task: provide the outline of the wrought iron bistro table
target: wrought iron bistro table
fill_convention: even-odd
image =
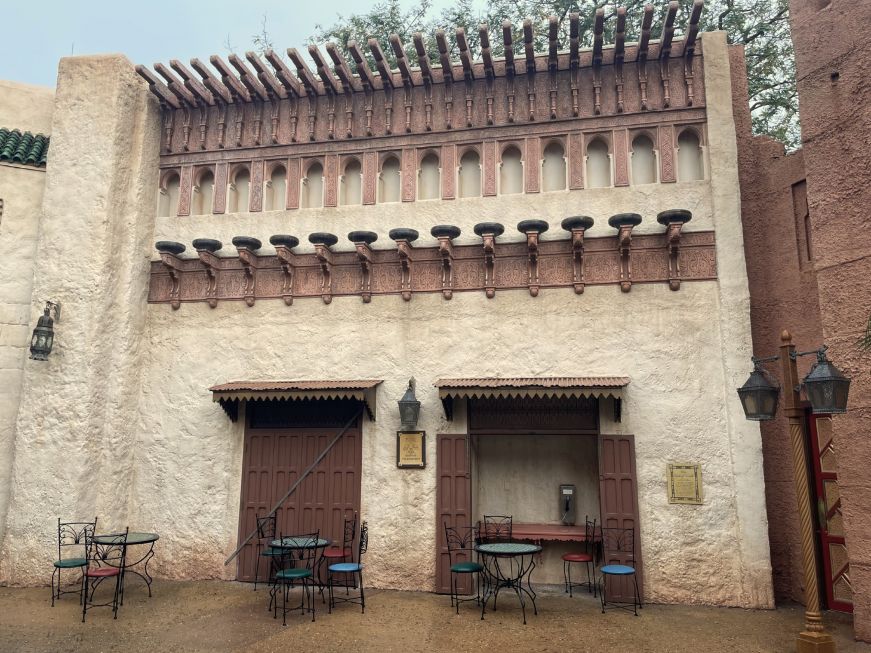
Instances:
[[[154,544],[159,539],[159,535],[155,533],[139,532],[129,532],[126,539],[124,555],[123,574],[132,573],[140,577],[146,583],[149,597],[151,597],[151,584],[153,580],[147,570],[148,563],[154,556]],[[122,544],[123,534],[114,534],[94,535],[93,541],[102,545]],[[147,551],[139,557],[135,557],[133,562],[130,562],[129,551],[131,546],[149,545]],[[132,567],[142,565],[142,573]],[[123,606],[123,590],[122,588],[121,600]]]
[[[324,559],[323,554],[323,550],[333,542],[329,539],[325,538],[320,538],[315,541],[313,538],[301,536],[288,536],[270,541],[270,547],[283,550],[287,552],[286,558],[290,560],[292,566],[295,562],[293,552],[311,548],[318,549],[322,549],[321,554],[318,558],[313,570],[313,576],[316,580],[322,596],[324,591],[325,586],[320,577],[320,571]],[[270,597],[270,610],[274,597],[274,587]]]
[[[535,602],[536,594],[532,588],[530,578],[535,566],[534,556],[543,549],[539,545],[522,542],[499,542],[476,545],[475,549],[481,556],[486,578],[485,589],[482,605],[481,617],[483,621],[487,602],[492,594],[494,602],[494,610],[500,588],[511,588],[518,597],[521,607],[524,626],[526,622],[526,596],[532,603],[534,612],[537,616],[537,608]]]

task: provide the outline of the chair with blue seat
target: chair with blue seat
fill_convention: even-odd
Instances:
[[[314,584],[315,586],[314,570],[320,555],[319,549],[320,541],[319,530],[313,533],[291,536],[281,536],[280,540],[295,540],[295,546],[291,549],[293,553],[282,558],[283,564],[291,565],[276,572],[274,578],[273,592],[281,592],[282,598],[281,608],[283,615],[283,625],[286,626],[286,613],[292,610],[300,609],[302,613],[311,612],[313,622],[315,619]],[[287,607],[288,598],[292,590],[299,585],[301,589],[300,604],[296,607]],[[277,596],[273,596],[274,616],[277,619],[278,601]]]
[[[352,557],[351,562],[342,562],[329,565],[328,569],[329,613],[340,602],[361,604],[361,613],[365,613],[365,598],[362,577],[362,555],[368,550],[368,527],[367,522],[363,521],[361,526],[358,553],[356,563]],[[359,588],[359,595],[350,594],[337,597],[334,592],[334,581],[337,574],[345,575],[346,580],[345,585],[347,593],[349,587]]]
[[[258,543],[257,548],[257,557],[255,569],[254,590],[257,591],[261,559],[267,564],[267,584],[272,586],[275,574],[281,567],[281,559],[285,555],[285,551],[271,547],[270,542],[276,539],[277,522],[275,513],[262,517],[256,517]]]
[[[75,569],[84,570],[87,566],[87,552],[88,542],[95,532],[97,521],[97,517],[91,522],[63,522],[58,517],[57,537],[58,555],[53,564],[53,571],[51,581],[52,596],[51,605],[64,594],[79,594],[80,604],[82,599],[82,578],[76,579],[73,590],[63,590],[61,582],[61,572],[65,569]]]
[[[603,560],[605,564],[600,568],[601,580],[601,595],[602,613],[607,609],[616,609],[631,610],[637,617],[639,608],[643,608],[637,583],[635,548],[635,535],[634,528],[601,528]]]
[[[574,551],[563,554],[565,591],[573,598],[573,588],[586,586],[595,598],[597,594],[595,578],[595,571],[598,560],[598,546],[600,538],[597,528],[596,517],[592,521],[585,518],[585,535],[582,551]],[[585,564],[587,575],[587,582],[572,582],[571,567],[575,564]]]
[[[483,565],[473,559],[474,555],[474,546],[478,539],[477,529],[472,526],[450,527],[444,522],[445,536],[450,562],[451,586],[451,606],[456,608],[456,613],[459,614],[459,603],[474,600],[480,606],[480,593],[483,570]],[[468,598],[459,598],[458,585],[459,578],[464,575],[473,580],[477,574],[475,596]]]

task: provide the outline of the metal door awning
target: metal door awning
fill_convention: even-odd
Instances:
[[[618,399],[622,398],[622,389],[630,383],[630,378],[623,376],[584,376],[582,377],[533,377],[481,378],[450,378],[438,379],[435,383],[444,407],[446,416],[451,420],[453,400],[457,398],[573,398],[582,397],[595,398],[612,397]]]
[[[375,395],[376,387],[383,381],[379,379],[368,379],[364,380],[311,380],[289,381],[237,381],[213,386],[209,388],[213,395],[213,401],[218,402],[233,422],[238,419],[238,406],[240,401],[276,400],[331,399],[355,399],[362,402],[371,420],[375,421],[376,407]]]

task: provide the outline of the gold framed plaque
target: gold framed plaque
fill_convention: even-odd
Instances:
[[[703,503],[701,464],[668,463],[667,468],[668,498],[669,504],[682,504],[699,505]]]
[[[425,468],[426,464],[425,455],[425,431],[399,431],[397,434],[397,468]]]

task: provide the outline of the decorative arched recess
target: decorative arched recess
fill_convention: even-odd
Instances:
[[[611,167],[611,160],[608,145],[602,138],[596,137],[587,145],[586,152],[586,162],[587,184],[588,188],[605,187],[610,187],[612,184]]]
[[[275,164],[269,173],[269,177],[265,183],[264,202],[264,210],[268,211],[277,210],[284,210],[286,205],[287,175],[286,167],[282,164]]]
[[[458,171],[458,197],[481,197],[481,158],[479,153],[474,148],[469,148],[461,155]]]
[[[228,186],[228,211],[232,213],[237,212],[245,212],[249,210],[249,203],[251,176],[249,168],[243,164],[232,169],[230,179]]]
[[[301,208],[319,208],[323,206],[324,176],[323,164],[319,161],[315,161],[310,163],[301,182]]]
[[[379,175],[378,200],[379,203],[388,203],[399,202],[401,198],[401,166],[399,158],[394,155],[390,155],[384,158]]]
[[[523,165],[522,156],[519,148],[513,145],[505,146],[501,156],[500,173],[500,186],[499,190],[500,194],[515,194],[523,192]]]
[[[433,152],[428,152],[421,158],[418,174],[418,200],[438,199],[440,197],[441,175],[440,164],[438,155]]]
[[[345,162],[341,178],[340,197],[340,205],[358,205],[362,203],[362,166],[360,160],[356,158],[348,158]]]
[[[158,205],[158,217],[176,217],[178,214],[178,206],[180,191],[180,176],[178,172],[174,170],[169,172],[165,173],[159,188]]]
[[[551,141],[544,149],[542,157],[542,189],[544,192],[562,190],[566,189],[566,172],[567,170],[564,145],[558,141]]]
[[[657,159],[653,141],[647,134],[639,134],[632,140],[631,153],[631,181],[633,185],[649,184],[657,182]]]
[[[199,215],[211,214],[214,202],[214,195],[215,179],[213,171],[209,168],[205,168],[198,172],[193,189],[194,199],[192,203],[192,214]]]
[[[677,154],[678,164],[677,168],[678,172],[677,178],[679,182],[699,180],[704,179],[704,163],[701,140],[697,132],[691,128],[685,128],[680,134],[678,138],[678,150]]]

